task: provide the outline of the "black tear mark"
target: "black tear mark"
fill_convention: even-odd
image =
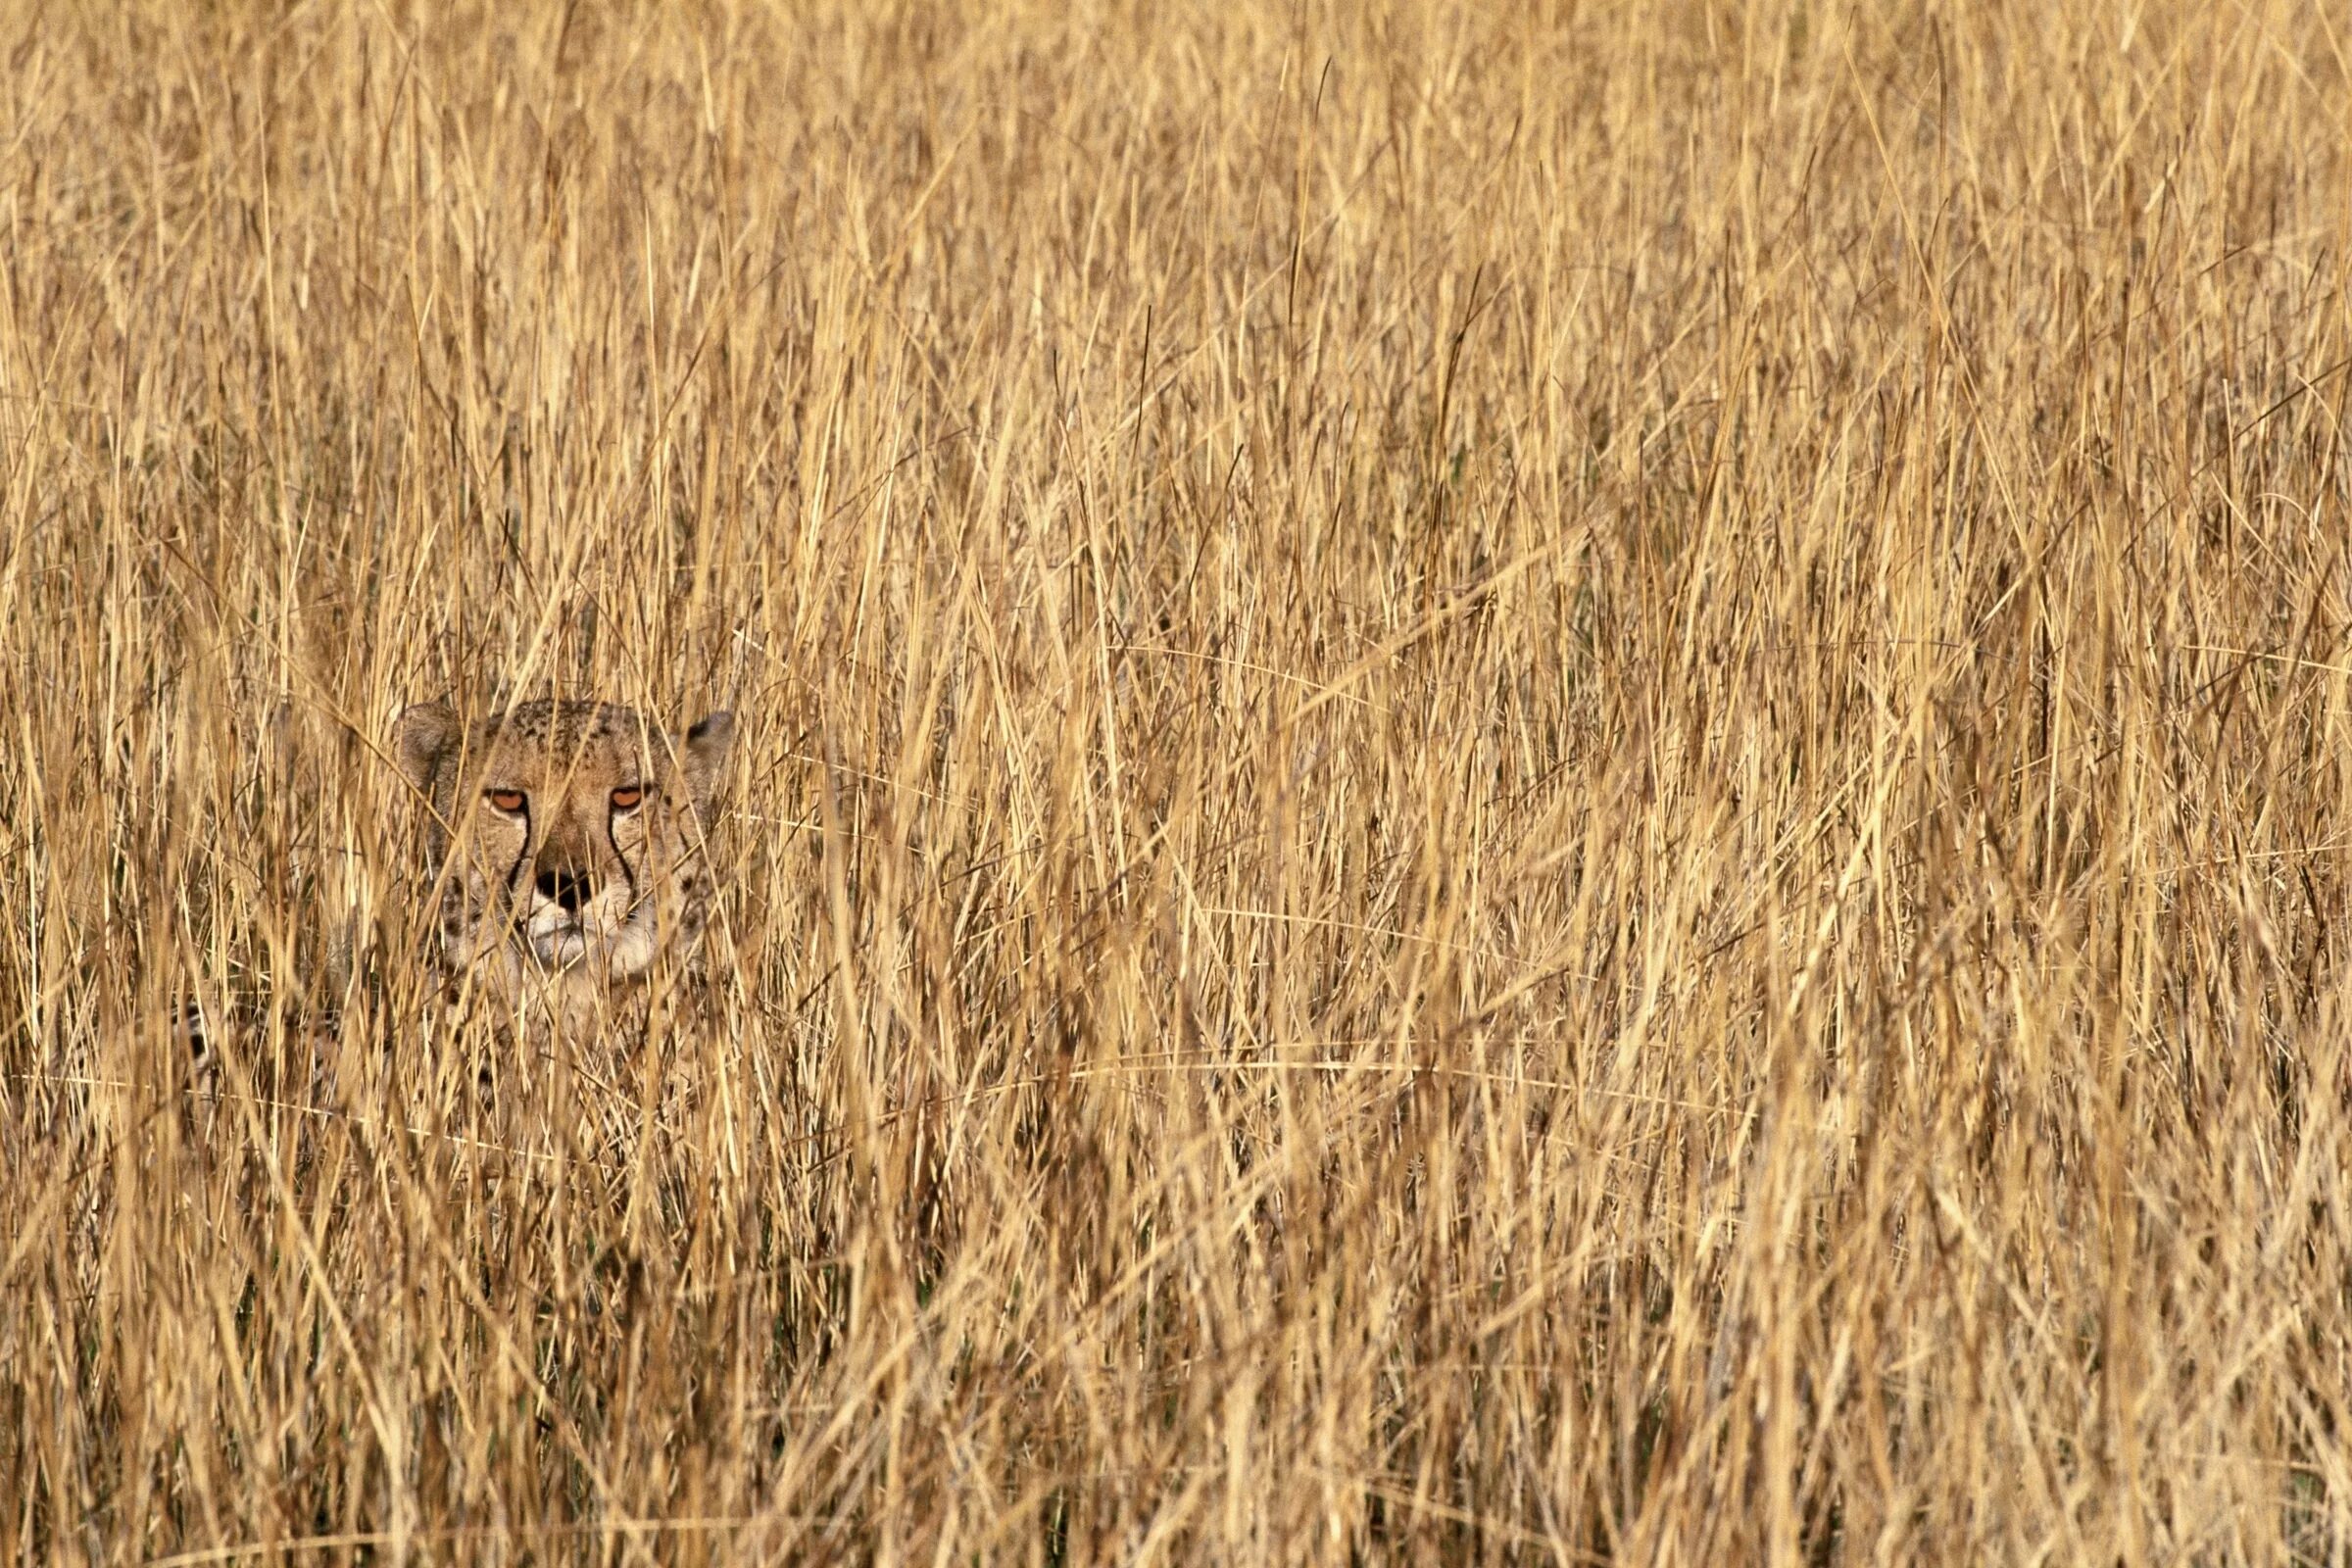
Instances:
[[[607,838],[615,859],[622,867],[629,894],[629,906],[633,910],[638,899],[638,878],[636,870],[618,844],[616,829],[617,813],[608,809]],[[650,842],[650,827],[647,834]]]
[[[530,795],[525,791],[521,814],[524,830],[524,838],[516,858],[504,879],[509,895],[510,905],[515,903],[520,875],[531,856],[533,815]]]

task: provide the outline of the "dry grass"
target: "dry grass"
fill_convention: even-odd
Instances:
[[[266,7],[150,2],[0,22],[0,1553],[20,1561],[2255,1562],[2352,1560],[2352,1099],[2346,886],[2352,494],[2352,27],[2319,0],[1519,7],[1126,5]],[[525,1115],[464,1091],[484,1038],[427,1038],[386,720],[405,699],[554,690],[742,713],[715,1019],[656,1040],[618,1075],[559,1059]],[[172,1000],[192,988],[246,1015],[218,1100],[192,1096]],[[330,1083],[300,1064],[328,985],[322,932],[352,916],[364,935]]]

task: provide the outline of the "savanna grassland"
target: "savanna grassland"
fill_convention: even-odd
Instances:
[[[2254,1563],[2352,1561],[2352,23],[2320,0],[1436,4],[147,4],[0,13],[0,1556],[32,1563]],[[617,1055],[556,1041],[480,1093],[506,1036],[435,1024],[413,800],[387,749],[401,705],[443,696],[473,711],[551,691],[740,719],[712,854],[728,884],[700,997]],[[179,1021],[193,997],[220,1051],[200,1075]]]

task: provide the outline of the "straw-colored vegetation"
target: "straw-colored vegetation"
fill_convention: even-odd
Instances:
[[[2352,1554],[2351,450],[2352,26],[2321,1],[1605,5],[265,5],[150,1],[0,19],[0,1555],[31,1562],[2343,1562]],[[477,1089],[500,1036],[435,1026],[390,715],[418,697],[481,706],[550,691],[742,717],[716,854],[729,888],[702,1009],[618,1056],[567,1043]],[[183,995],[233,1020],[209,1099],[174,1026]]]

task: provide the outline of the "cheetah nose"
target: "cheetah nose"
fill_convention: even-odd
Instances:
[[[576,915],[582,905],[592,896],[593,890],[589,878],[579,871],[551,869],[538,872],[535,882],[536,890],[541,897],[555,903],[568,914]]]

